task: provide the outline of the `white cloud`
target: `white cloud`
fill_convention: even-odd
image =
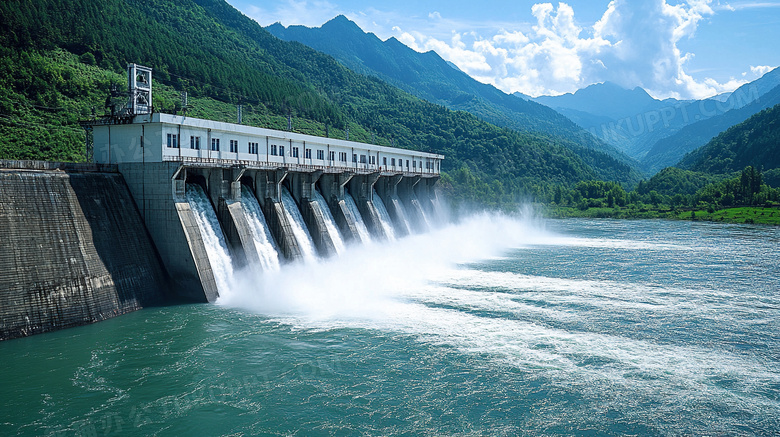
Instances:
[[[611,81],[627,88],[641,86],[657,97],[700,98],[728,91],[766,72],[767,66],[751,67],[750,71],[724,82],[701,76],[701,72],[692,73],[688,67],[695,54],[684,52],[680,47],[686,39],[694,38],[698,27],[718,11],[780,7],[780,2],[704,0],[611,0],[600,18],[593,25],[576,20],[575,9],[567,3],[536,3],[529,8],[533,22],[469,20],[450,18],[445,11],[435,10],[416,15],[367,7],[356,10],[342,10],[329,0],[285,0],[266,9],[254,6],[246,7],[244,12],[264,25],[280,22],[286,25],[297,24],[316,27],[342,13],[363,29],[385,39],[392,36],[418,52],[433,50],[476,79],[494,85],[507,92],[519,91],[530,95],[570,93],[593,83]]]
[[[449,38],[432,32],[395,29],[394,35],[418,51],[435,50],[438,54],[478,80],[492,84],[507,92],[519,91],[531,95],[569,93],[593,83],[611,81],[628,88],[641,86],[657,97],[700,98],[732,90],[747,81],[732,79],[722,84],[710,78],[696,79],[686,71],[686,65],[695,55],[681,52],[678,43],[684,39],[693,38],[700,23],[715,13],[710,0],[688,0],[675,5],[663,0],[647,0],[640,2],[624,0],[612,0],[599,20],[591,26],[581,26],[575,18],[575,10],[566,3],[536,3],[530,9],[536,23],[521,29],[509,25],[489,33],[485,29],[453,31]],[[446,22],[447,18],[437,14],[436,22]]]
[[[715,9],[721,10],[738,11],[736,10],[755,9],[776,8],[780,7],[780,2],[754,2],[750,1],[746,2],[742,1],[743,2],[736,2],[716,5]]]
[[[758,76],[762,76],[775,68],[776,67],[766,66],[750,66],[750,69],[753,74]]]

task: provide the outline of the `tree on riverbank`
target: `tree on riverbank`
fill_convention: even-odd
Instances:
[[[566,215],[591,216],[595,214],[604,217],[610,216],[627,218],[634,217],[651,217],[655,215],[686,210],[699,210],[711,213],[724,208],[741,207],[770,207],[780,202],[780,188],[773,188],[764,183],[762,172],[754,167],[748,166],[734,176],[711,182],[690,194],[691,188],[696,186],[688,180],[691,175],[690,171],[673,171],[661,176],[664,181],[662,185],[655,181],[641,182],[634,190],[627,192],[618,184],[600,181],[581,181],[569,190],[559,186],[555,189],[549,203],[556,207],[572,208]],[[680,182],[672,182],[675,174]],[[678,191],[667,187],[678,187]]]

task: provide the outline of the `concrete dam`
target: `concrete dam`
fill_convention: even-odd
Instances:
[[[19,337],[99,321],[161,302],[165,296],[166,286],[164,270],[121,174],[102,166],[69,165],[41,162],[0,162],[0,326],[0,339]]]
[[[91,165],[4,161],[0,167],[0,265],[0,340],[95,322],[161,302],[171,297],[200,302],[215,302],[234,269],[275,270],[294,260],[337,255],[349,244],[391,239],[426,230],[437,205],[435,189],[442,155],[151,112],[136,95],[125,111],[87,124],[89,146],[95,157]],[[131,70],[131,87],[144,90],[143,76]]]

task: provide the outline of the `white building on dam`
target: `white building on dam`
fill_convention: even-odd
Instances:
[[[306,251],[305,242],[293,232],[295,217],[301,217],[319,255],[325,256],[335,253],[341,242],[366,238],[365,229],[374,238],[389,238],[425,228],[436,198],[434,186],[439,177],[442,155],[376,145],[153,112],[151,69],[131,63],[128,67],[129,98],[126,106],[107,117],[83,123],[91,132],[93,157],[96,163],[115,165],[126,181],[176,291],[186,297],[201,301],[213,301],[220,294],[199,223],[187,195],[192,189],[206,193],[227,242],[232,260],[238,265],[258,265],[265,254],[260,254],[253,240],[256,216],[248,213],[242,205],[242,191],[252,193],[262,212],[262,226],[269,230],[282,261],[300,258]],[[298,207],[297,215],[286,209]]]

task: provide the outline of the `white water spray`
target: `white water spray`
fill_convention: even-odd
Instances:
[[[345,193],[345,198],[344,198],[347,208],[354,218],[354,222],[357,228],[358,232],[360,238],[363,243],[367,243],[371,241],[371,236],[355,202],[353,197],[349,193]]]
[[[424,289],[432,278],[446,277],[461,263],[499,256],[506,250],[523,244],[539,235],[540,230],[521,221],[501,215],[482,214],[465,220],[459,224],[451,224],[425,234],[417,234],[380,245],[361,245],[349,246],[343,255],[337,258],[313,259],[303,263],[286,266],[279,272],[264,275],[260,278],[250,276],[245,278],[237,293],[223,304],[242,307],[273,316],[291,316],[306,319],[326,319],[331,323],[339,324],[339,320],[357,318],[377,321],[395,318],[397,305],[411,305],[406,300],[406,295]],[[386,312],[393,307],[392,314]]]
[[[337,254],[342,254],[345,250],[345,245],[342,237],[336,225],[335,221],[324,197],[317,191],[313,189],[313,195],[316,207],[319,209],[324,220],[327,231],[334,245]]]
[[[260,259],[261,267],[263,271],[279,271],[280,265],[278,249],[271,234],[264,215],[257,200],[248,187],[242,185],[242,196],[241,201],[243,207],[247,213],[247,217],[253,236],[254,244]]]
[[[282,187],[282,201],[285,214],[290,224],[292,231],[301,250],[302,256],[305,261],[310,261],[316,259],[316,253],[313,241],[307,229],[298,207],[292,196],[286,187]]]
[[[220,295],[229,292],[234,271],[232,262],[224,235],[215,212],[209,199],[201,187],[196,184],[186,184],[186,197],[195,216],[201,235]]]

